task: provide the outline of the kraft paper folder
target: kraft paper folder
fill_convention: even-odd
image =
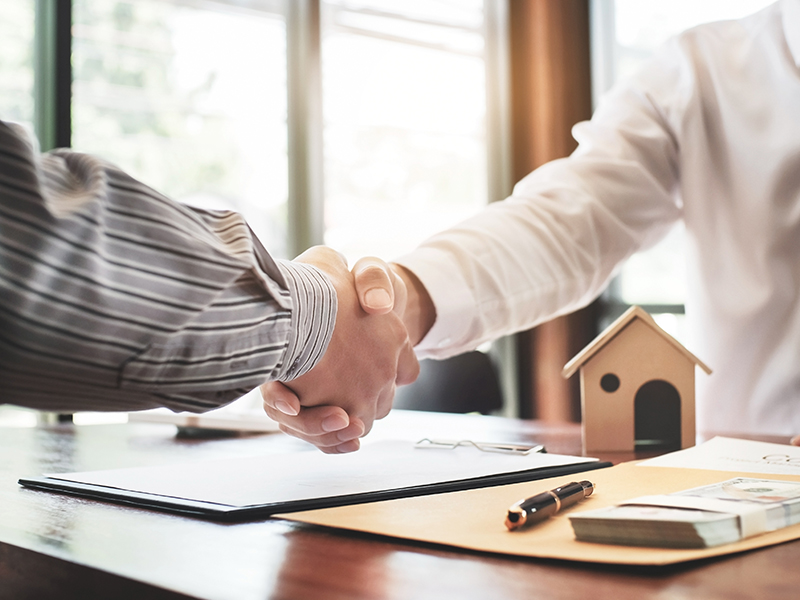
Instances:
[[[346,455],[325,455],[315,449],[293,453],[199,461],[183,464],[49,475],[19,479],[23,486],[224,521],[238,521],[268,517],[274,513],[337,506],[474,488],[537,479],[610,466],[595,459],[533,452],[526,454],[483,452],[473,445],[447,449],[423,449],[408,441],[382,441],[366,444],[359,452]]]
[[[665,565],[740,552],[800,538],[800,524],[717,547],[690,550],[619,546],[576,541],[568,518],[569,514],[606,507],[635,497],[653,494],[666,494],[730,479],[733,475],[765,477],[763,469],[755,472],[648,466],[638,466],[633,461],[580,476],[597,484],[595,493],[562,513],[528,529],[509,532],[504,525],[504,517],[509,506],[521,499],[575,480],[575,477],[558,477],[544,480],[416,498],[401,499],[364,505],[279,515],[285,519],[473,550],[519,556],[599,563],[638,565]],[[768,471],[770,479],[800,481],[800,475]],[[770,444],[779,448],[778,452],[795,452],[800,458],[800,448]]]

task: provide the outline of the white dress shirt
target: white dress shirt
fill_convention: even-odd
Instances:
[[[634,78],[617,86],[603,99],[591,121],[576,125],[573,132],[580,145],[572,156],[545,165],[517,184],[511,197],[454,228],[431,238],[414,252],[398,261],[414,272],[430,292],[437,310],[437,322],[418,348],[421,356],[443,357],[471,349],[486,340],[530,327],[585,305],[600,294],[621,263],[636,251],[652,246],[680,219],[684,222],[688,239],[688,296],[686,304],[690,350],[714,370],[710,377],[698,372],[698,430],[780,434],[800,434],[800,20],[800,0],[784,0],[745,19],[699,26],[672,40]]]

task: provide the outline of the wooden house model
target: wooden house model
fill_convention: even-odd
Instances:
[[[693,446],[695,442],[695,365],[710,373],[710,369],[676,340],[659,327],[652,317],[640,307],[634,305],[569,362],[561,373],[567,379],[579,370],[582,407],[583,452],[642,450],[646,449],[673,450]]]

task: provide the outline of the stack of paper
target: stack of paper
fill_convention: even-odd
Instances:
[[[186,463],[28,477],[19,479],[21,485],[221,520],[241,520],[266,517],[275,513],[363,503],[386,499],[408,497],[534,480],[610,466],[596,459],[545,453],[495,452],[481,450],[487,444],[451,445],[446,449],[426,447],[404,440],[365,442],[360,452],[342,455],[330,455],[311,450],[275,455],[244,456]]]
[[[128,420],[132,422],[140,422],[163,423],[177,425],[180,434],[197,437],[203,437],[203,431],[210,437],[215,432],[227,432],[266,433],[279,431],[278,423],[269,418],[264,411],[260,392],[258,387],[229,405],[203,413],[174,412],[166,408],[160,408],[129,413]]]
[[[674,548],[699,548],[716,546],[769,531],[773,531],[800,522],[800,483],[787,481],[739,477],[723,482],[666,495],[640,497],[603,509],[571,515],[570,520],[577,539],[583,541],[628,545]]]

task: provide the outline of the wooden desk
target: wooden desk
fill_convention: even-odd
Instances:
[[[800,541],[735,556],[663,569],[625,568],[510,558],[327,529],[278,520],[226,525],[20,488],[15,481],[22,475],[182,462],[202,458],[274,453],[308,446],[281,434],[205,440],[176,440],[174,426],[131,424],[0,429],[0,598],[110,598],[309,599],[538,599],[681,599],[725,600],[751,598],[787,599],[800,597]],[[552,452],[580,453],[578,426],[552,426],[487,417],[397,412],[375,426],[374,437],[436,436],[451,439],[456,435],[484,441],[542,441]]]

